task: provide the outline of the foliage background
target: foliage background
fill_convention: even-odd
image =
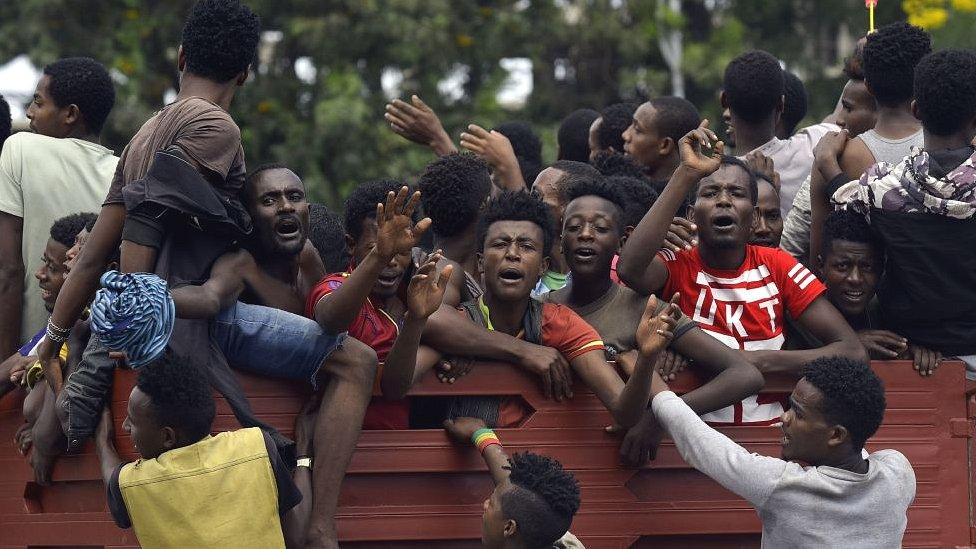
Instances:
[[[713,121],[718,114],[717,93],[725,63],[746,49],[761,48],[774,53],[805,80],[811,99],[808,121],[817,120],[833,109],[842,84],[840,66],[857,36],[866,30],[867,18],[862,0],[682,0],[678,2],[644,0],[248,0],[249,5],[261,15],[264,29],[280,31],[273,47],[263,47],[254,75],[236,97],[231,113],[241,127],[249,166],[276,160],[294,167],[308,183],[312,197],[335,206],[356,183],[387,176],[412,179],[430,159],[430,152],[390,133],[381,117],[387,98],[382,86],[384,70],[396,68],[402,76],[400,97],[418,92],[439,114],[454,139],[469,121],[488,126],[510,119],[530,120],[544,138],[546,160],[554,159],[554,133],[561,117],[577,107],[600,108],[614,102],[670,93],[670,74],[659,47],[661,34],[681,30],[686,95]],[[118,152],[144,120],[163,105],[166,91],[177,86],[175,61],[182,23],[192,0],[4,0],[0,22],[0,63],[25,52],[38,67],[62,56],[90,55],[114,69],[119,81],[117,102],[103,141]],[[973,46],[972,29],[976,27],[976,0],[880,0],[877,15],[878,24],[907,18],[932,30],[937,47]],[[499,60],[518,57],[532,60],[533,90],[523,107],[504,109],[495,98],[507,75]],[[437,84],[458,71],[466,73],[462,94],[442,95]],[[303,57],[315,67],[314,81],[297,78],[294,64]]]

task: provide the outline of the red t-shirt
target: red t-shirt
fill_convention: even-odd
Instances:
[[[785,314],[797,319],[815,299],[825,292],[825,287],[811,272],[781,249],[747,245],[745,259],[739,269],[729,270],[712,269],[703,265],[697,247],[675,253],[665,249],[658,253],[668,270],[669,276],[661,296],[666,299],[676,292],[681,292],[679,304],[683,312],[694,320],[701,329],[733,349],[758,350],[779,350],[783,346]],[[777,422],[782,411],[779,396],[761,395],[752,397],[735,406],[701,416],[713,424],[767,424]]]
[[[348,334],[374,349],[380,362],[385,360],[397,338],[399,327],[392,317],[375,305],[368,297],[348,329]],[[394,402],[374,397],[368,407],[364,418],[363,429],[371,430],[388,429],[409,429],[410,404],[408,397]],[[316,284],[310,293],[306,305],[306,315],[314,320],[314,309],[319,300],[339,288],[350,273],[335,273],[329,275]],[[382,365],[374,381],[374,393],[378,391],[382,373]]]
[[[595,350],[604,351],[605,347],[600,335],[584,320],[567,306],[554,303],[544,303],[542,311],[541,339],[540,344],[556,349],[568,362],[584,354]],[[521,399],[504,398],[500,404],[497,427],[514,427],[530,412],[522,404]],[[488,313],[488,309],[479,298],[480,310],[489,329],[493,330]],[[516,337],[523,338],[524,334],[520,332]],[[467,312],[459,311],[467,317]]]

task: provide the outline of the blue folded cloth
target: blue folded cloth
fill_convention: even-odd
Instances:
[[[100,280],[102,287],[96,294],[91,307],[91,329],[109,350],[125,352],[129,365],[133,368],[138,368],[153,361],[165,351],[173,331],[175,316],[175,306],[166,282],[158,276],[148,273],[123,274],[113,270],[103,274]]]

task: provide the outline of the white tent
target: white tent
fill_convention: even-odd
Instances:
[[[26,106],[31,101],[37,82],[40,78],[42,73],[30,60],[27,55],[19,55],[0,67],[0,92],[9,104],[13,121],[15,127],[26,125]]]

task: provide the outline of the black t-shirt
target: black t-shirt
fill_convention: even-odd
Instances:
[[[278,495],[278,507],[279,517],[283,515],[302,501],[303,496],[294,482],[291,473],[279,454],[276,446],[267,433],[262,431],[263,436],[275,478]],[[119,475],[124,463],[116,468],[107,489],[108,507],[116,524],[121,528],[131,528],[132,524],[121,493],[119,482]]]

